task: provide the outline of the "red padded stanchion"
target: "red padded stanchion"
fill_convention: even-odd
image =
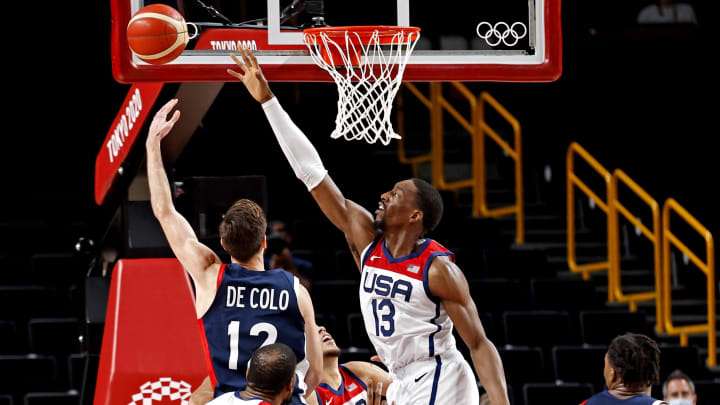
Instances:
[[[109,297],[94,401],[94,405],[188,404],[191,393],[208,374],[200,332],[197,323],[191,286],[184,270],[176,259],[135,259],[118,261],[113,272]]]

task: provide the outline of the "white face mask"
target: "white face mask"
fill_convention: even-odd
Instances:
[[[678,398],[676,399],[671,399],[669,402],[670,405],[693,405],[692,399],[682,398]]]

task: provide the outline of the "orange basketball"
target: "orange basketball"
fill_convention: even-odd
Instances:
[[[173,60],[182,53],[189,40],[186,23],[183,16],[172,7],[162,4],[152,4],[137,11],[128,24],[127,33],[129,47],[138,58],[150,64],[164,64]]]

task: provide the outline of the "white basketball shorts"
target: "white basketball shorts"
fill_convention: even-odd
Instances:
[[[428,359],[414,362],[392,373],[393,382],[388,388],[386,395],[388,404],[403,405],[442,405],[446,404],[459,405],[477,405],[479,401],[479,394],[476,380],[472,370],[461,354],[455,350]]]

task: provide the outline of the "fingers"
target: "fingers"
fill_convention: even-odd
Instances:
[[[161,107],[156,114],[156,116],[161,117],[159,116],[166,117],[169,112],[173,109],[178,102],[178,99],[171,99],[171,100]]]
[[[243,74],[247,73],[248,69],[247,65],[236,56],[235,54],[230,54],[231,57],[238,67],[242,70],[242,74]],[[241,49],[241,55],[242,53],[242,47]]]
[[[382,381],[375,382],[374,378],[370,377],[367,383],[367,392],[368,404],[373,405],[380,405],[382,396],[382,392],[383,386]]]
[[[230,69],[227,69],[227,73],[228,73],[234,77],[242,81],[244,77],[244,75]]]
[[[179,119],[181,114],[179,110],[176,110],[175,112],[169,121],[171,125],[174,125]]]
[[[255,56],[253,52],[248,49],[247,52],[252,62],[252,67],[254,68],[258,68],[258,63]]]
[[[247,71],[247,67],[245,66],[244,62],[239,59],[235,54],[231,54],[230,56],[234,61],[243,71],[243,73]],[[241,50],[242,53],[242,47],[240,50]]]
[[[245,66],[255,67],[248,56],[246,55],[250,52],[244,48],[240,47],[240,53],[243,59]],[[247,69],[243,69],[245,70],[246,73],[247,71]]]

